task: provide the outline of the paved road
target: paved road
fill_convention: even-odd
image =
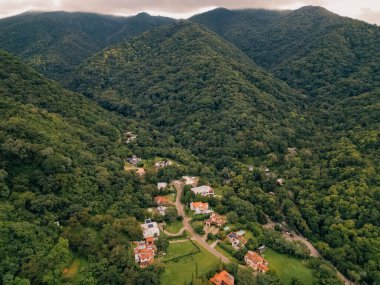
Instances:
[[[218,258],[222,260],[221,261],[225,263],[229,263],[230,262],[228,258],[213,248],[204,240],[197,234],[195,232],[191,226],[190,224],[190,220],[185,214],[184,207],[180,201],[180,197],[181,198],[184,185],[181,181],[174,181],[173,184],[177,192],[177,194],[175,204],[179,214],[183,217],[183,222],[184,226],[189,233],[193,240],[197,241],[198,243],[212,254]]]

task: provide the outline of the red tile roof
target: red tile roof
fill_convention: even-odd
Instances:
[[[154,199],[155,203],[159,205],[168,204],[170,203],[169,199],[167,197],[161,196],[156,196]]]
[[[216,285],[234,285],[234,277],[225,270],[222,271],[222,272],[214,274],[216,275],[210,279],[211,282]]]

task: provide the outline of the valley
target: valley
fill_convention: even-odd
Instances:
[[[218,8],[181,20],[141,13],[127,18],[81,12],[28,12],[0,20],[0,284],[135,284],[139,285],[178,284],[209,285],[222,278],[227,285],[337,285],[342,284],[371,285],[380,283],[380,27],[361,21],[339,16],[321,7],[307,6],[294,10],[230,9]]]

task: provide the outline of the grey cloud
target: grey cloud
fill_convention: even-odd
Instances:
[[[373,10],[369,8],[365,8],[367,9],[362,9],[362,11],[360,15],[359,14],[358,19],[360,19],[369,23],[380,25],[380,10]]]
[[[171,16],[191,15],[208,8],[217,7],[223,7],[231,9],[248,8],[255,8],[278,9],[289,6],[313,5],[326,6],[332,3],[339,3],[341,0],[86,0],[0,0],[0,17],[8,16],[32,9],[34,10],[51,11],[55,10],[75,11],[94,12],[106,14],[132,15],[142,11],[152,12],[155,14],[163,14]],[[380,23],[380,10],[362,9],[362,14],[357,18],[373,23]],[[364,3],[359,9],[366,6]]]

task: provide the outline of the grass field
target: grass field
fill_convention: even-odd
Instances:
[[[175,193],[171,193],[164,196],[165,197],[169,199],[169,201],[170,201],[174,203],[176,198],[176,194]]]
[[[183,228],[183,223],[179,221],[175,221],[175,222],[168,224],[165,225],[164,229],[170,233],[175,234],[179,232],[179,230]]]
[[[265,259],[269,262],[269,268],[275,270],[282,282],[286,285],[290,285],[292,277],[295,277],[300,280],[306,285],[311,285],[313,281],[312,273],[311,269],[307,268],[302,262],[302,260],[283,254],[278,253],[268,248],[263,255]]]
[[[193,243],[189,241],[184,241],[186,242],[171,243],[168,248],[167,253],[163,259],[163,261],[164,261],[178,257],[188,254],[193,253],[198,251],[198,249]]]
[[[232,261],[236,262],[234,263],[239,263],[239,261],[228,252],[221,247],[220,248],[219,243],[215,248],[216,250],[224,255],[229,259]]]
[[[196,266],[198,266],[198,274],[199,276],[211,270],[216,270],[219,263],[219,259],[218,259],[200,246],[201,251],[193,255],[179,259],[177,262],[171,261],[165,264],[165,272],[161,276],[161,284],[170,285],[175,285],[187,283],[191,282],[193,275],[195,278],[196,272]],[[168,252],[174,255],[185,252],[185,251],[190,249],[195,246],[189,241],[181,243],[170,244]]]

